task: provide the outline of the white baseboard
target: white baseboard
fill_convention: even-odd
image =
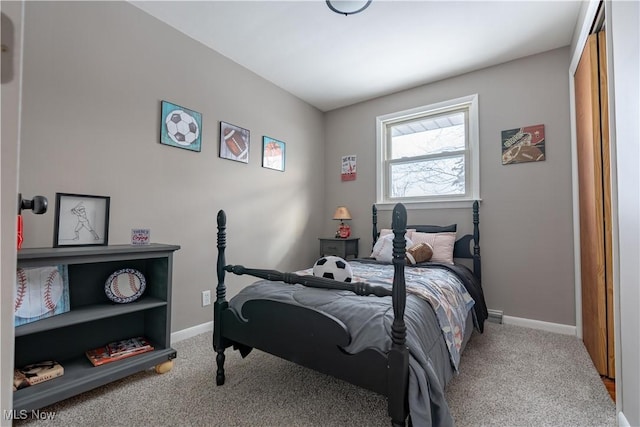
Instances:
[[[205,323],[191,327],[175,332],[171,333],[171,343],[175,343],[195,336],[204,333],[213,331],[213,321]]]
[[[576,327],[574,326],[554,323],[504,315],[506,316],[502,316],[502,323],[512,325],[525,327],[568,335],[576,335]],[[171,342],[173,343],[181,341],[206,332],[213,332],[213,321],[211,321],[171,333]]]
[[[503,315],[503,324],[526,327],[541,330],[567,335],[571,335],[576,336],[577,331],[575,326],[561,324],[542,321]]]
[[[621,427],[631,427],[630,424],[624,415],[623,412],[618,412],[618,426]]]
[[[520,326],[568,335],[576,335],[576,327],[568,325],[554,323],[504,315],[506,316],[502,316],[502,323],[510,325]],[[213,332],[213,320],[205,323],[171,333],[171,342],[173,343],[181,341],[206,332]]]

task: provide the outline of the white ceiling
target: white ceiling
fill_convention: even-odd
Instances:
[[[261,1],[132,1],[134,5],[197,40],[321,110],[326,111],[518,58],[570,45],[582,2],[565,0],[457,1],[432,0],[412,1],[375,0],[361,14],[345,16],[331,11],[323,0],[307,0],[289,1],[265,0]]]

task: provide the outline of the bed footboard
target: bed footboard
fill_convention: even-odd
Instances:
[[[388,400],[388,409],[393,425],[404,425],[408,415],[408,397],[409,354],[406,345],[406,329],[404,318],[406,299],[406,289],[404,272],[406,245],[405,238],[407,215],[404,205],[398,204],[393,211],[392,227],[394,232],[393,247],[394,275],[392,289],[360,282],[348,283],[312,276],[304,276],[272,270],[251,269],[240,265],[226,265],[225,255],[226,243],[226,216],[223,210],[218,213],[218,282],[214,307],[214,328],[213,345],[217,355],[216,384],[221,385],[225,382],[224,364],[226,348],[233,345],[248,348],[256,348],[307,367],[336,377],[387,396]],[[313,309],[275,301],[258,299],[244,302],[241,314],[230,308],[226,298],[225,272],[250,275],[268,280],[328,289],[348,290],[360,295],[391,296],[394,315],[392,326],[392,346],[388,355],[371,348],[355,354],[348,354],[342,348],[348,345],[351,338],[346,326],[337,318]]]
[[[294,273],[281,272],[274,270],[254,269],[246,268],[241,265],[227,265],[223,269],[228,272],[232,272],[237,275],[243,275],[245,274],[272,281],[281,281],[288,284],[301,284],[305,286],[325,289],[344,290],[351,291],[358,295],[364,296],[373,295],[381,297],[392,295],[392,291],[385,287],[374,285],[364,282],[343,282],[319,277],[310,275],[298,275]]]
[[[388,394],[388,383],[385,377],[370,373],[387,371],[387,356],[375,349],[368,349],[355,354],[350,354],[341,349],[350,343],[350,335],[345,325],[339,320],[329,315],[307,308],[270,300],[251,300],[243,304],[241,316],[232,309],[227,310],[223,313],[224,333],[233,339],[233,344],[241,344],[260,350],[322,373],[327,374],[384,395]],[[367,366],[367,372],[363,372],[362,366]]]

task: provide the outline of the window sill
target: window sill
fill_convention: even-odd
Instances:
[[[458,199],[456,200],[428,201],[408,201],[386,202],[379,202],[375,204],[378,211],[391,211],[397,203],[402,203],[407,210],[418,209],[442,209],[471,208],[476,200],[481,203],[482,199]]]

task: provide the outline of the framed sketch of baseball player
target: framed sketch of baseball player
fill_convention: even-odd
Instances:
[[[85,195],[62,193],[56,193],[56,202],[54,226],[54,236],[53,247],[74,246],[88,246],[99,245],[106,246],[108,242],[109,216],[110,197],[106,196]]]

